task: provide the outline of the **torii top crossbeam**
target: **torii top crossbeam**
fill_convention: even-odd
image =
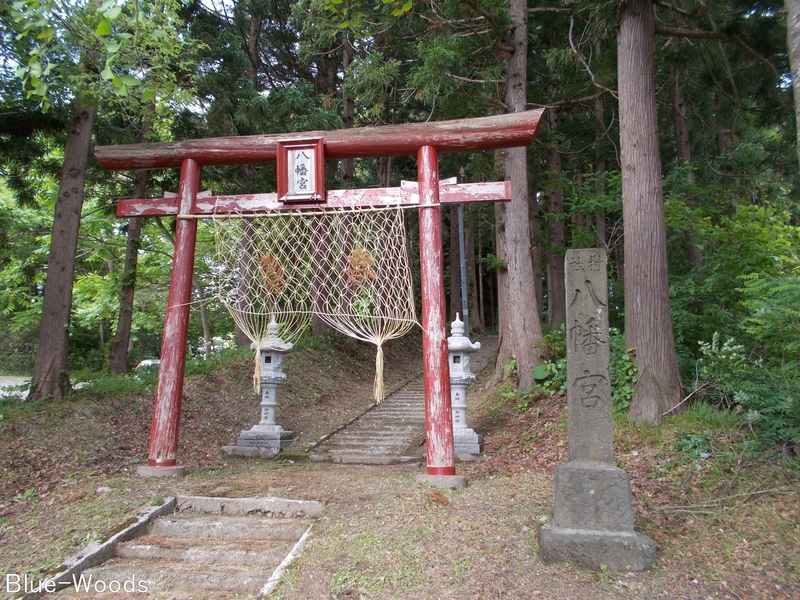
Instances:
[[[543,109],[525,112],[470,119],[444,121],[285,134],[211,138],[194,140],[96,147],[95,153],[98,163],[107,170],[151,169],[180,167],[184,159],[190,158],[202,166],[262,163],[276,161],[277,142],[319,137],[324,139],[325,158],[351,158],[414,155],[422,146],[434,146],[439,153],[464,152],[526,146],[532,142],[536,134]]]
[[[427,478],[434,485],[454,487],[467,481],[456,476],[448,362],[440,201],[487,201],[509,199],[513,183],[449,185],[439,181],[438,153],[475,151],[527,146],[535,137],[543,110],[537,110],[482,118],[329,131],[203,139],[174,142],[97,147],[94,152],[100,165],[110,170],[181,168],[179,188],[176,198],[130,200],[119,204],[117,216],[178,215],[175,233],[175,247],[150,441],[148,464],[137,471],[142,475],[183,474],[183,467],[177,465],[178,432],[185,363],[197,217],[210,214],[209,202],[252,213],[274,210],[278,202],[286,208],[324,206],[328,200],[353,207],[374,205],[376,194],[392,205],[398,197],[419,206],[420,274],[422,297],[423,363],[425,385]],[[312,139],[314,159],[417,155],[418,183],[413,190],[347,190],[298,195],[290,161],[299,159],[299,148]],[[264,163],[278,160],[278,194],[208,198],[199,193],[202,166]],[[315,162],[317,176],[322,168]]]

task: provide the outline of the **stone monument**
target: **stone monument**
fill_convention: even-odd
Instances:
[[[294,432],[285,430],[276,422],[277,395],[277,387],[287,379],[283,369],[283,355],[292,349],[293,344],[285,342],[279,335],[279,325],[273,320],[268,326],[268,333],[259,350],[260,371],[259,375],[261,394],[261,421],[249,429],[241,432],[236,446],[224,446],[223,451],[229,455],[269,458],[276,456],[281,449],[291,444]]]
[[[567,562],[583,568],[640,571],[648,568],[656,561],[655,543],[648,537],[634,531],[630,486],[627,473],[615,466],[613,454],[613,422],[609,368],[608,307],[606,253],[601,249],[567,250],[566,261],[568,412],[569,459],[556,468],[554,480],[554,518],[552,523],[541,527],[539,534],[540,556],[543,563]]]
[[[451,335],[448,339],[449,367],[451,390],[451,400],[453,423],[454,449],[456,455],[475,455],[481,453],[482,437],[467,426],[466,415],[467,411],[466,390],[476,380],[476,375],[470,371],[470,354],[479,350],[481,346],[479,342],[473,344],[465,334],[465,325],[457,313],[455,321],[451,323]]]

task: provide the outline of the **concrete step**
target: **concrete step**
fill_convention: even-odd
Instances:
[[[152,536],[146,536],[130,542],[119,544],[115,550],[118,558],[172,562],[189,562],[200,565],[232,565],[254,567],[280,563],[291,550],[297,540],[249,540],[221,541],[214,543],[208,541],[199,547],[194,540]]]
[[[245,517],[226,517],[212,516],[193,513],[179,513],[174,515],[160,518],[154,522],[149,532],[151,536],[169,537],[179,539],[207,540],[212,539],[237,540],[298,540],[307,528],[309,524],[290,519],[276,519]]]
[[[420,456],[406,455],[400,454],[372,455],[351,453],[353,454],[333,455],[326,453],[310,453],[310,460],[314,462],[329,462],[339,464],[389,465],[400,464],[418,464],[424,459]]]
[[[148,598],[150,593],[163,594],[194,594],[194,598],[207,598],[207,592],[224,592],[230,598],[256,594],[261,590],[278,563],[252,567],[221,565],[209,568],[190,563],[168,563],[145,560],[115,558],[98,567],[84,571],[79,593],[76,597],[104,598],[111,582],[136,582],[137,586],[144,586],[148,592],[139,596]],[[70,598],[59,593],[58,598]],[[130,597],[138,597],[135,593]],[[88,585],[89,593],[85,592]]]
[[[366,445],[360,446],[335,446],[329,447],[324,451],[333,456],[339,456],[353,454],[377,456],[384,455],[393,455],[400,454],[411,444],[407,443],[405,444],[399,444],[395,446],[370,446]]]
[[[418,413],[380,413],[372,414],[359,420],[356,425],[355,424],[350,427],[359,427],[365,424],[386,423],[388,418],[393,423],[404,420],[412,422],[420,421],[424,421],[424,412]]]
[[[330,445],[346,445],[350,444],[365,445],[394,445],[400,443],[407,443],[407,441],[415,437],[414,432],[404,435],[380,435],[360,436],[353,433],[347,436],[338,437],[330,442]]]

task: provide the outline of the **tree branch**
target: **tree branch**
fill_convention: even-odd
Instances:
[[[740,38],[718,31],[700,30],[666,26],[656,24],[655,29],[655,34],[670,37],[681,37],[691,39],[711,39],[718,40],[739,45],[766,64],[775,75],[777,79],[781,79],[781,74],[772,62],[754,48],[745,42]],[[781,49],[775,48],[768,51],[780,51]]]

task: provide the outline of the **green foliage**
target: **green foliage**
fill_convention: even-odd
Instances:
[[[367,18],[374,18],[373,12],[386,11],[394,18],[400,17],[409,12],[413,6],[413,0],[383,0],[379,3],[365,3],[359,0],[323,0],[323,9],[329,13],[331,18],[339,29],[352,29],[358,37],[364,35],[363,29]]]
[[[695,459],[701,459],[708,458],[712,455],[711,448],[711,436],[707,430],[700,433],[687,433],[683,435],[676,440],[676,448],[680,451],[688,454]]]
[[[742,287],[738,290],[743,296],[742,305],[750,312],[744,323],[745,331],[755,343],[761,355],[770,363],[779,364],[786,371],[800,372],[800,275],[796,272],[782,276],[765,276],[755,273],[741,277]]]
[[[20,0],[12,4],[11,13],[16,29],[16,50],[23,59],[16,73],[27,91],[27,98],[36,100],[46,113],[53,100],[69,93],[80,97],[98,99],[106,86],[118,98],[125,98],[126,106],[130,106],[129,95],[136,89],[135,103],[149,104],[159,96],[175,100],[182,90],[177,84],[175,66],[186,65],[191,55],[191,49],[185,37],[181,35],[176,2],[138,0],[119,4],[116,0],[107,0],[96,5],[78,4],[56,0]]]
[[[638,367],[634,364],[635,349],[625,347],[625,336],[618,330],[612,328],[610,338],[611,351],[609,367],[612,392],[612,409],[618,413],[627,413],[634,396],[634,387],[640,377]]]
[[[532,389],[536,392],[550,396],[559,395],[564,395],[567,391],[567,378],[566,357],[562,357],[553,361],[549,361],[536,366],[533,371],[532,375],[536,383]]]
[[[626,349],[624,335],[617,328],[610,328],[609,332],[610,342],[610,356],[609,369],[611,381],[612,401],[613,410],[619,413],[626,412],[634,395],[634,386],[639,378],[638,369],[633,361],[635,354],[634,349]],[[536,383],[531,391],[539,394],[551,396],[558,395],[563,395],[567,393],[567,368],[565,334],[563,328],[549,332],[548,337],[551,341],[548,346],[556,357],[535,367],[532,374]],[[561,352],[561,356],[556,355]]]
[[[791,276],[786,272],[798,264],[800,249],[800,231],[792,225],[790,215],[768,206],[738,205],[732,214],[705,214],[706,210],[691,207],[681,196],[695,193],[695,187],[685,186],[680,193],[672,194],[665,205],[667,222],[672,231],[670,244],[676,249],[671,255],[675,257],[687,257],[687,245],[692,245],[703,259],[697,265],[673,259],[670,293],[679,359],[685,377],[691,377],[698,340],[710,340],[716,331],[752,344],[756,341],[748,328],[757,327],[757,323],[748,319],[753,311],[764,309],[765,325],[781,302],[780,294],[767,295],[771,283],[787,277],[782,283],[789,285],[787,291],[792,289]],[[765,342],[772,334],[763,333]],[[772,303],[771,309],[760,302]],[[782,318],[792,318],[787,312]]]
[[[777,444],[794,445],[800,443],[800,378],[795,368],[788,371],[781,366],[765,363],[762,359],[748,356],[743,345],[739,344],[731,337],[722,343],[720,334],[714,333],[711,342],[699,342],[702,358],[698,361],[696,391],[698,396],[704,397],[706,401],[723,408],[730,408],[743,416],[743,422],[754,435],[757,448],[767,448]]]
[[[481,259],[486,269],[492,271],[503,271],[507,270],[507,262],[503,259],[496,257],[494,254],[490,253]]]

